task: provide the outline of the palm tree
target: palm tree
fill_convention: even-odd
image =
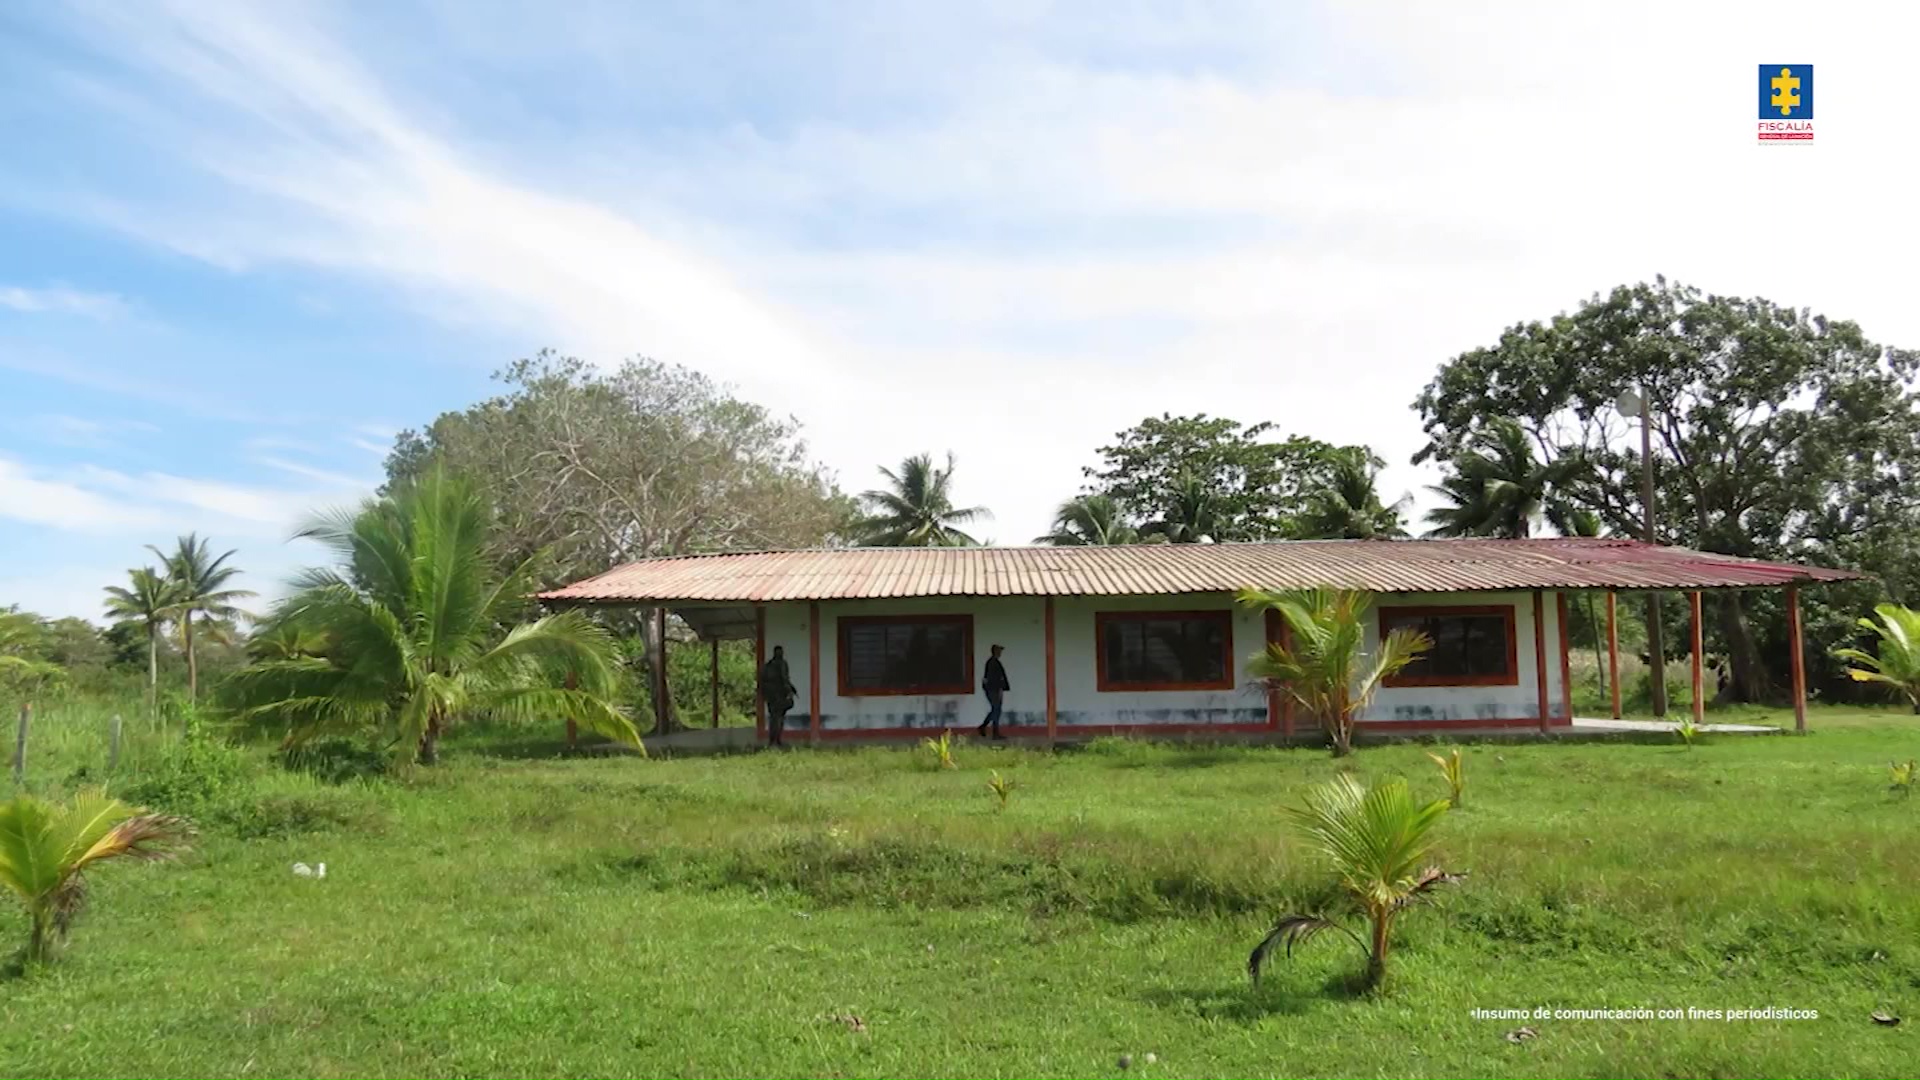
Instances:
[[[526,621],[539,552],[503,574],[488,558],[487,540],[493,516],[469,484],[435,471],[377,501],[315,520],[298,534],[332,548],[340,567],[310,570],[295,581],[299,591],[277,606],[262,633],[271,640],[302,643],[290,656],[258,660],[230,679],[242,718],[284,723],[289,747],[326,733],[383,732],[402,762],[435,763],[441,734],[461,720],[487,715],[508,720],[562,718],[638,749],[640,741],[632,722],[610,701],[617,684],[618,654],[612,636],[577,610]]]
[[[1222,539],[1222,524],[1216,494],[1203,480],[1183,473],[1176,481],[1163,515],[1139,529],[1141,538],[1146,542],[1163,543],[1201,543]]]
[[[0,610],[0,679],[20,685],[29,685],[63,679],[65,673],[59,666],[42,659],[46,632],[40,619],[32,613],[9,608]]]
[[[1101,546],[1133,544],[1139,542],[1139,532],[1125,521],[1119,502],[1108,495],[1081,495],[1063,503],[1056,512],[1052,532],[1035,539],[1032,543],[1056,546]]]
[[[171,857],[192,832],[179,818],[142,812],[97,792],[80,794],[71,805],[59,806],[22,794],[0,805],[0,883],[17,895],[28,911],[31,930],[24,958],[30,967],[52,961],[88,898],[83,874],[95,864],[112,858],[162,859]]]
[[[196,614],[204,614],[213,619],[230,619],[244,614],[233,602],[255,596],[254,592],[226,587],[241,572],[226,563],[237,552],[230,550],[216,558],[212,556],[209,542],[192,533],[178,539],[176,549],[169,554],[149,544],[148,549],[162,560],[174,597],[170,612],[180,620],[188,672],[189,701],[197,700],[197,658],[194,640]]]
[[[1420,864],[1435,842],[1434,829],[1450,807],[1446,799],[1417,804],[1403,779],[1380,780],[1366,790],[1351,776],[1343,775],[1310,791],[1302,807],[1287,810],[1296,829],[1326,856],[1340,876],[1342,886],[1371,925],[1370,942],[1344,926],[1319,916],[1292,914],[1283,917],[1249,955],[1248,970],[1256,984],[1263,965],[1275,947],[1283,944],[1289,957],[1294,946],[1326,930],[1338,930],[1354,940],[1367,956],[1364,986],[1375,987],[1385,978],[1393,922],[1399,913],[1438,886],[1460,880],[1463,876]]]
[[[1334,756],[1351,754],[1354,723],[1384,682],[1433,646],[1428,635],[1404,627],[1393,630],[1371,657],[1365,645],[1368,612],[1374,598],[1367,592],[1318,589],[1287,592],[1243,591],[1238,598],[1243,606],[1280,612],[1292,634],[1289,644],[1274,643],[1250,661],[1249,673],[1288,694],[1327,727]]]
[[[1524,428],[1510,419],[1496,418],[1474,435],[1465,448],[1450,461],[1453,473],[1430,490],[1450,503],[1428,512],[1427,520],[1435,526],[1428,535],[1441,537],[1486,536],[1522,539],[1531,535],[1535,522],[1544,518],[1557,524],[1571,511],[1563,493],[1580,476],[1585,464],[1578,456],[1570,455],[1548,464],[1539,460]]]
[[[1402,515],[1408,500],[1404,498],[1389,506],[1384,504],[1377,489],[1378,461],[1362,451],[1342,451],[1334,457],[1326,482],[1310,494],[1298,524],[1299,539],[1381,539],[1406,537]]]
[[[1920,611],[1893,604],[1881,604],[1873,608],[1880,621],[1860,617],[1858,625],[1878,636],[1877,655],[1854,647],[1834,648],[1831,653],[1837,658],[1852,662],[1846,671],[1853,681],[1879,683],[1893,687],[1911,701],[1915,714],[1920,714]]]
[[[881,468],[889,489],[868,491],[859,496],[867,514],[861,526],[862,541],[873,547],[978,547],[978,541],[959,527],[992,516],[984,507],[956,508],[951,501],[950,488],[955,465],[954,456],[949,452],[945,469],[936,467],[929,453],[905,458],[898,472]]]
[[[158,646],[165,625],[172,616],[176,598],[168,578],[150,567],[129,570],[130,582],[129,586],[107,586],[107,611],[114,624],[138,624],[145,635],[149,649],[149,679],[148,702],[150,712],[157,707],[157,660]]]

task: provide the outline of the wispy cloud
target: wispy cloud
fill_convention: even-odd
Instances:
[[[83,291],[64,287],[32,288],[0,284],[0,308],[22,313],[78,316],[99,320],[120,318],[130,310],[130,306],[124,298],[115,294]]]
[[[146,421],[131,419],[97,420],[61,414],[44,414],[25,417],[6,425],[26,445],[48,445],[77,449],[104,450],[123,446],[129,437],[151,435],[160,432],[159,426]]]

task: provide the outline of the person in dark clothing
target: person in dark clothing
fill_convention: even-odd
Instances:
[[[797,691],[792,682],[782,646],[776,646],[760,673],[760,689],[767,712],[769,747],[784,747],[783,733],[786,716],[795,703]]]
[[[989,711],[985,720],[979,725],[978,732],[981,736],[987,736],[991,728],[991,737],[996,740],[1004,740],[999,727],[1004,696],[1011,688],[1001,657],[1004,647],[996,644],[991,646],[990,656],[985,666],[982,685],[989,704]]]

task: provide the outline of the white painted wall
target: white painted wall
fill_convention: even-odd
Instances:
[[[1044,601],[1039,598],[951,598],[821,602],[820,639],[821,710],[827,731],[976,726],[986,716],[987,702],[977,686],[992,643],[1001,643],[1012,689],[1006,699],[1002,725],[1045,727]],[[1235,689],[1218,691],[1098,692],[1093,616],[1100,611],[1233,610],[1231,596],[1219,595],[1065,598],[1055,600],[1057,722],[1062,729],[1100,725],[1201,727],[1226,723],[1258,724],[1267,720],[1266,692],[1245,675],[1245,659],[1264,649],[1264,615],[1259,611],[1234,610],[1231,645],[1237,662]],[[972,614],[974,621],[973,692],[963,696],[840,697],[837,693],[837,618],[843,615]],[[1380,596],[1382,606],[1514,604],[1520,676],[1516,686],[1389,688],[1380,693],[1363,718],[1369,722],[1418,724],[1435,721],[1527,719],[1538,716],[1531,592]],[[784,645],[798,693],[789,725],[805,726],[809,709],[808,604],[768,604],[766,649]],[[1550,706],[1553,716],[1561,716],[1559,641],[1554,594],[1547,593],[1545,603]],[[1377,645],[1377,620],[1370,621],[1369,645]]]

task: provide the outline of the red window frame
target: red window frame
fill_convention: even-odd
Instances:
[[[1147,692],[1193,690],[1230,690],[1236,686],[1233,646],[1233,611],[1229,609],[1187,611],[1111,611],[1095,613],[1096,689],[1100,692]],[[1222,629],[1222,679],[1198,682],[1120,682],[1112,678],[1108,670],[1105,638],[1107,627],[1114,623],[1149,621],[1170,619],[1185,619],[1218,622]]]
[[[1517,686],[1519,682],[1517,635],[1517,607],[1510,604],[1489,605],[1415,606],[1382,607],[1378,609],[1380,641],[1384,641],[1397,619],[1412,619],[1451,615],[1484,617],[1499,616],[1505,621],[1506,671],[1499,674],[1463,676],[1414,674],[1420,665],[1418,660],[1382,683],[1389,688],[1409,687]]]
[[[842,616],[837,618],[836,641],[838,696],[845,698],[903,696],[952,696],[973,694],[974,630],[972,614],[909,614],[903,615]],[[893,688],[855,688],[850,685],[850,637],[853,629],[860,626],[891,624],[939,624],[960,626],[962,630],[964,676],[959,684],[939,684]]]

